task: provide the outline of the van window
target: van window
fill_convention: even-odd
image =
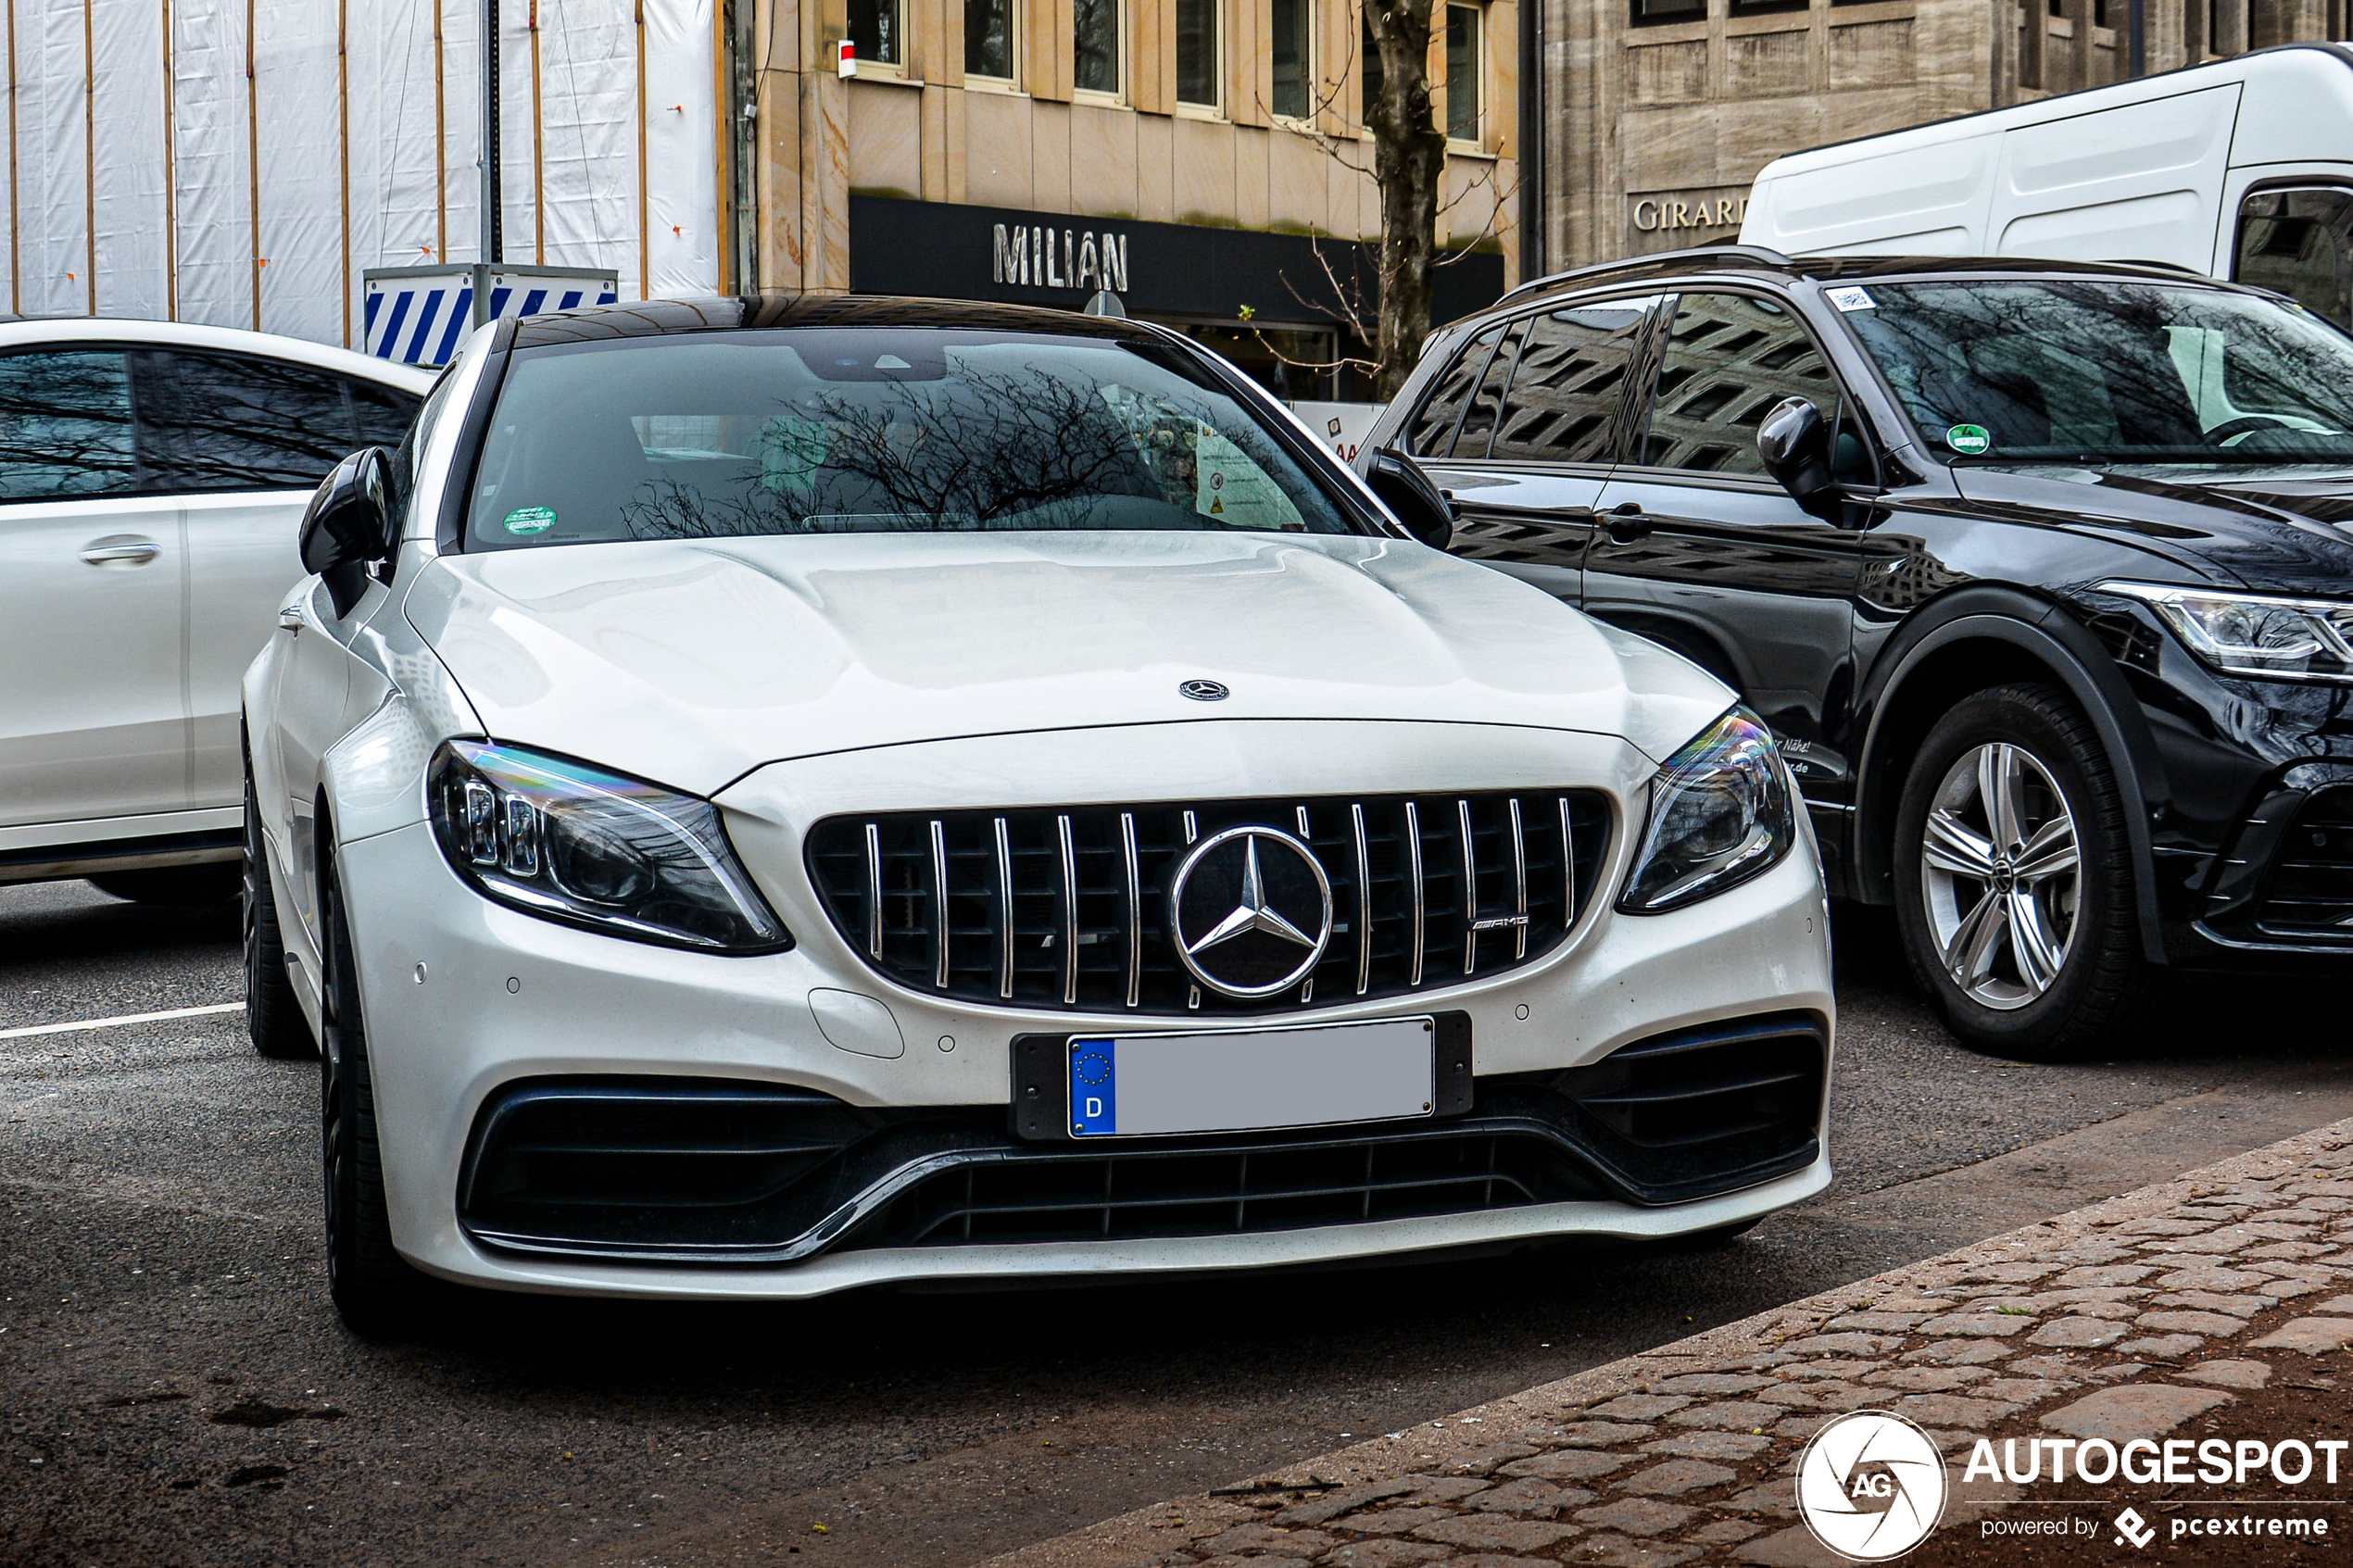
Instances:
[[[1627,387],[1629,364],[1658,300],[1655,297],[1594,304],[1549,312],[1531,318],[1505,395],[1504,417],[1493,440],[1491,456],[1500,460],[1596,463],[1613,459],[1612,440]]]
[[[1406,450],[1418,457],[1442,458],[1452,452],[1454,436],[1475,389],[1478,386],[1504,329],[1500,324],[1474,336],[1457,354],[1446,370],[1438,377],[1407,433]]]
[[[1805,396],[1833,420],[1840,400],[1834,377],[1811,339],[1782,306],[1762,298],[1727,294],[1692,294],[1680,296],[1654,392],[1642,460],[1648,467],[1756,475],[1765,471],[1754,440],[1756,427],[1772,408],[1790,396]]]
[[[2234,280],[2284,294],[2341,326],[2353,328],[2353,191],[2339,187],[2258,192],[2241,203],[2233,273]]]

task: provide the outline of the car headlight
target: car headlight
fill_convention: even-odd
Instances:
[[[2309,599],[2109,581],[2098,584],[2095,591],[2132,598],[2149,606],[2173,634],[2203,662],[2222,672],[2271,679],[2298,679],[2353,684],[2353,602]]]
[[[1737,706],[1668,759],[1652,784],[1647,825],[1618,909],[1632,915],[1663,912],[1714,896],[1763,872],[1780,860],[1794,841],[1795,828],[1788,776],[1768,729],[1749,711]]]
[[[656,944],[732,954],[776,951],[792,946],[791,937],[738,862],[712,803],[564,759],[497,744],[453,739],[441,746],[428,774],[433,825],[446,857],[462,878],[492,899],[554,921]]]

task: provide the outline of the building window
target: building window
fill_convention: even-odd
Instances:
[[[1305,119],[1311,114],[1310,77],[1312,67],[1311,28],[1312,0],[1272,0],[1272,34],[1270,44],[1272,69],[1272,113],[1290,119]]]
[[[1179,103],[1214,108],[1219,105],[1218,80],[1219,40],[1217,27],[1218,0],[1176,0],[1176,99]]]
[[[1379,50],[1366,12],[1362,22],[1360,46],[1360,123],[1368,124],[1382,90],[1384,74]]]
[[[1746,16],[1793,10],[1808,9],[1809,0],[1728,0],[1730,16]]]
[[[1633,25],[1639,25],[1704,20],[1706,15],[1706,0],[1630,0],[1630,20]]]
[[[1122,26],[1120,0],[1074,0],[1074,86],[1080,91],[1116,95],[1121,90],[1120,47]]]
[[[1452,140],[1475,143],[1480,139],[1480,32],[1483,17],[1476,6],[1448,5],[1446,11],[1446,58],[1447,136]]]
[[[967,75],[1010,82],[1015,81],[1015,11],[1013,0],[964,0],[964,69]]]
[[[862,65],[871,63],[904,67],[905,59],[900,0],[848,0],[848,30],[856,60]]]

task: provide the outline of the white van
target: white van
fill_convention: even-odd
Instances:
[[[1755,180],[1740,241],[1793,256],[1832,254],[1975,255],[2159,262],[2274,289],[2343,325],[2353,327],[2353,50],[2340,44],[2297,44],[1792,155],[1768,165]]]

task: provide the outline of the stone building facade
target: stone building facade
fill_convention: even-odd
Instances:
[[[1754,175],[1785,153],[2191,65],[2276,44],[2347,37],[2347,0],[1541,0],[1540,114],[1547,132],[1540,150],[1547,221],[1532,250],[1545,271],[1736,237]]]
[[[774,288],[911,293],[1080,307],[1097,288],[1114,287],[1129,311],[1193,331],[1292,395],[1347,395],[1347,381],[1296,369],[1347,353],[1347,301],[1371,298],[1364,239],[1377,240],[1379,216],[1361,115],[1365,57],[1357,0],[742,0],[733,43],[739,223],[728,282]],[[1516,0],[1440,0],[1430,60],[1439,119],[1449,134],[1441,238],[1466,254],[1441,273],[1439,320],[1478,307],[1516,279],[1518,19]],[[838,65],[844,40],[854,45],[854,75]]]

